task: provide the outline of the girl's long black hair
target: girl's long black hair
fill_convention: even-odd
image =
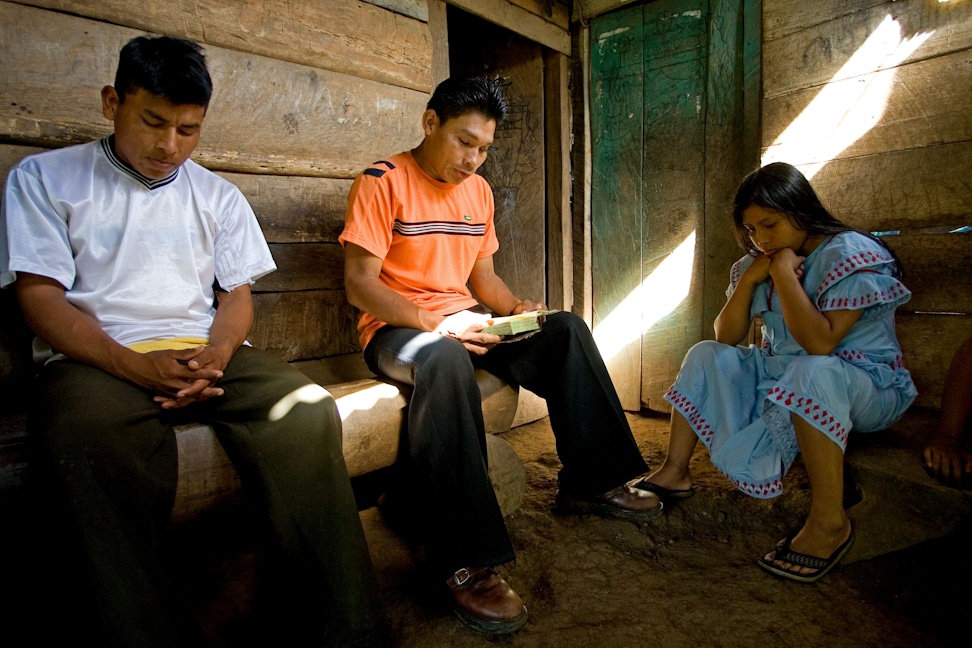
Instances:
[[[812,234],[831,235],[848,231],[856,231],[876,241],[887,250],[894,260],[894,276],[900,278],[903,274],[903,269],[897,256],[883,240],[869,233],[851,227],[833,216],[824,206],[805,176],[795,166],[782,162],[774,162],[749,173],[740,184],[734,199],[733,215],[737,239],[742,247],[752,253],[756,248],[743,224],[743,212],[753,204],[783,213],[794,227]]]

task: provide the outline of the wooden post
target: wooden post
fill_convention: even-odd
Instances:
[[[583,319],[589,326],[593,326],[591,226],[591,181],[592,159],[590,111],[590,27],[582,24],[574,33],[574,55],[571,71],[571,94],[573,109],[573,146],[571,150],[573,173],[571,221],[573,290],[572,311]]]
[[[570,310],[572,306],[573,280],[572,238],[570,210],[570,130],[571,124],[568,94],[568,57],[552,50],[544,50],[544,116],[546,155],[547,269],[547,305],[551,308]]]
[[[450,76],[447,10],[446,3],[442,0],[428,0],[428,23],[432,40],[432,82],[433,88]]]

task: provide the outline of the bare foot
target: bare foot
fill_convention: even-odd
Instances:
[[[926,470],[940,482],[949,486],[962,487],[972,471],[972,454],[960,443],[944,437],[932,441],[924,450],[923,455]]]

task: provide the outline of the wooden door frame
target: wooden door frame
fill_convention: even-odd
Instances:
[[[500,26],[543,46],[544,90],[544,110],[545,208],[547,299],[548,307],[569,310],[573,307],[574,280],[573,239],[571,204],[571,112],[569,84],[571,41],[570,32],[504,0],[428,0],[429,26],[433,41],[433,86],[449,77],[449,48],[446,4],[450,4]]]

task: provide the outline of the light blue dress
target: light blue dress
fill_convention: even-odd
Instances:
[[[911,292],[892,275],[893,259],[879,243],[857,232],[845,232],[827,238],[804,261],[803,288],[820,311],[863,308],[862,316],[830,356],[810,355],[791,338],[784,322],[781,305],[770,278],[756,287],[750,310],[751,316],[762,315],[762,347],[731,346],[711,341],[700,342],[687,352],[677,379],[665,397],[687,420],[709,450],[712,463],[745,493],[764,499],[782,493],[782,478],[799,451],[790,414],[800,416],[845,450],[849,431],[880,431],[898,420],[917,395],[910,373],[905,369],[895,332],[894,309],[910,299]],[[733,265],[727,297],[736,288],[739,278],[754,259],[748,254]]]

